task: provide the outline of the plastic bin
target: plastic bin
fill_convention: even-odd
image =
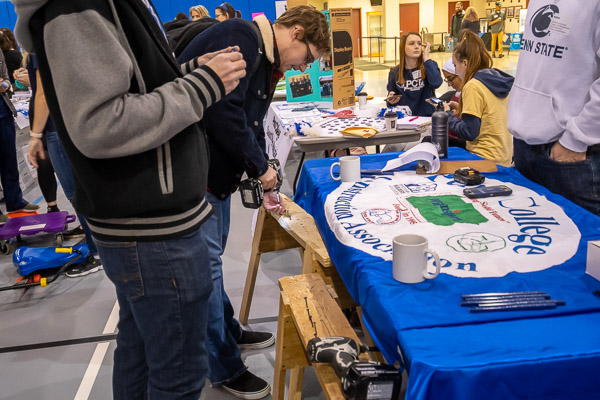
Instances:
[[[522,37],[522,34],[520,33],[512,33],[508,34],[511,36],[511,42],[510,49],[513,50],[520,50],[520,45]]]

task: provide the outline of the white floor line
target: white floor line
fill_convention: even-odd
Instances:
[[[92,356],[83,378],[76,394],[73,400],[86,400],[88,399],[94,384],[101,366],[110,344],[110,342],[101,342],[96,345],[96,348]],[[115,302],[115,304],[108,319],[102,334],[110,334],[115,333],[119,317],[119,309],[118,302]]]

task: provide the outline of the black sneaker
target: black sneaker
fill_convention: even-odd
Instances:
[[[269,384],[266,381],[246,370],[243,374],[231,382],[221,385],[223,388],[237,398],[250,400],[263,398],[270,394],[271,388]]]
[[[70,278],[81,277],[98,271],[103,269],[102,265],[99,259],[97,259],[90,255],[86,260],[81,263],[75,265],[66,270],[65,275]]]
[[[85,236],[83,229],[81,226],[76,227],[76,228],[62,232],[65,239],[69,239],[81,237]]]
[[[242,330],[242,334],[241,338],[237,342],[239,349],[260,349],[272,346],[275,341],[275,337],[273,333],[267,332],[256,332],[252,331]]]

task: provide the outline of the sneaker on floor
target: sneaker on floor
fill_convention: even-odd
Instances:
[[[9,217],[8,216],[4,214],[0,214],[0,224],[2,224],[6,223],[9,219]]]
[[[234,396],[243,399],[260,399],[265,397],[270,394],[271,388],[269,384],[266,381],[246,370],[243,374],[231,382],[220,386]]]
[[[503,58],[504,56],[502,53],[498,55],[498,58]]]
[[[27,213],[32,213],[36,212],[39,208],[39,205],[28,203],[23,208],[18,210],[12,210],[7,212],[14,213],[22,212]]]
[[[81,226],[76,227],[76,228],[62,232],[65,239],[69,239],[81,237],[85,236],[84,232]]]
[[[102,265],[99,259],[97,259],[90,255],[84,262],[72,266],[66,270],[65,275],[70,278],[81,277],[98,271],[103,269]]]
[[[237,342],[239,349],[260,349],[268,347],[274,344],[275,340],[274,334],[267,332],[258,332],[252,331],[242,330],[242,334],[241,338]]]

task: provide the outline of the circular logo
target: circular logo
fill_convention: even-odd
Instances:
[[[555,5],[546,5],[535,12],[531,19],[532,32],[535,36],[539,38],[547,36],[550,32],[549,28],[551,22],[555,15],[559,13],[559,8]]]

